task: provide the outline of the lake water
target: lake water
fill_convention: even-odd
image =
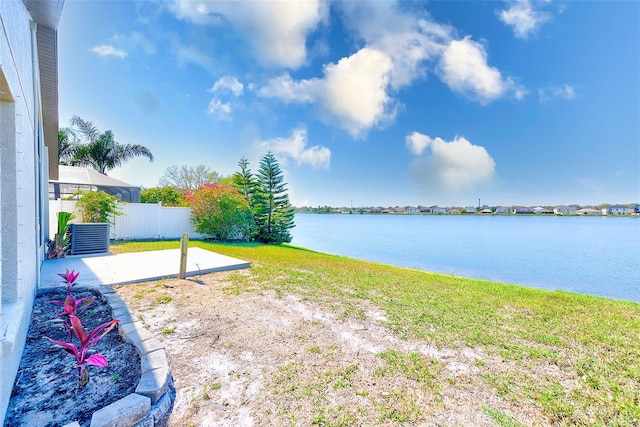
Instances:
[[[399,266],[553,290],[562,290],[640,302],[640,218],[618,217],[497,216],[469,215],[455,216],[423,215],[320,215],[300,214],[295,217],[296,227],[292,230],[293,244],[322,252]]]

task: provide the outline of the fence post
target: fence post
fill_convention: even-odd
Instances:
[[[184,233],[181,242],[180,251],[181,249],[180,256],[180,267],[178,279],[184,279],[186,274],[187,255],[188,249],[188,244],[189,238],[187,233]]]
[[[156,228],[154,234],[159,238],[163,238],[164,233],[162,220],[163,214],[163,208],[161,200],[157,205],[153,205],[156,206],[155,211],[156,212],[155,219],[156,219],[155,224]]]

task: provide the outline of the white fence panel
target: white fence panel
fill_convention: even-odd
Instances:
[[[191,209],[186,207],[161,207],[161,211],[159,229],[162,236],[169,238],[181,238],[184,233],[189,233],[190,236],[197,238],[202,237],[202,236],[195,232],[191,219]]]
[[[188,233],[191,237],[200,237],[195,232],[190,218],[191,214],[190,208],[184,207],[179,208],[169,207],[163,207],[159,204],[127,203],[119,206],[123,215],[115,216],[115,224],[110,228],[112,229],[111,238],[116,240],[133,239],[155,239],[163,238],[168,239],[177,238],[181,238],[184,233]]]
[[[60,199],[56,200],[49,200],[49,230],[50,238],[53,239],[57,231],[57,213],[62,211],[75,213],[73,214],[77,216],[70,222],[81,222],[81,219],[78,214],[74,212],[75,210],[76,201],[72,200],[63,200]]]
[[[111,239],[139,239],[159,237],[159,205],[153,204],[120,204],[119,209],[122,213],[122,215],[115,216],[115,220],[111,227]]]
[[[136,239],[156,239],[163,238],[168,239],[181,238],[184,233],[188,233],[190,237],[198,238],[203,236],[195,232],[191,219],[191,210],[187,207],[164,207],[159,204],[128,203],[118,205],[123,215],[115,216],[111,228],[111,239],[121,240]],[[74,212],[76,201],[60,200],[49,200],[50,216],[49,220],[51,239],[57,230],[57,213],[61,211]],[[81,218],[77,217],[71,222],[81,222]]]

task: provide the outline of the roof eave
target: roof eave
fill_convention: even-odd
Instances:
[[[22,0],[37,26],[36,34],[40,82],[40,89],[42,104],[42,112],[44,143],[48,150],[48,159],[49,179],[58,179],[58,148],[57,135],[59,126],[58,111],[58,80],[57,29],[62,9],[64,4],[64,0]]]

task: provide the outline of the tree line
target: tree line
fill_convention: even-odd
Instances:
[[[193,224],[197,232],[217,240],[243,240],[277,244],[291,241],[290,229],[294,227],[294,209],[289,200],[282,170],[273,154],[269,152],[261,159],[257,174],[252,173],[247,159],[243,158],[238,162],[239,170],[230,177],[223,177],[204,165],[194,166],[172,166],[167,169],[160,181],[160,186],[141,190],[141,203],[162,203],[166,206],[191,206]],[[145,157],[153,162],[154,156],[147,147],[135,144],[122,144],[116,141],[112,130],[100,132],[92,123],[74,115],[69,126],[58,131],[58,157],[61,165],[90,167],[105,175],[111,170],[136,157]]]
[[[245,157],[238,162],[239,170],[229,177],[224,177],[204,165],[194,166],[172,166],[166,170],[160,181],[161,186],[141,190],[141,203],[161,203],[165,206],[187,206],[191,208],[193,220],[196,231],[217,240],[235,240],[258,241],[268,243],[282,243],[291,241],[290,229],[294,227],[294,208],[290,203],[287,192],[287,185],[284,181],[283,173],[275,156],[269,151],[261,160],[257,173],[253,174]]]

